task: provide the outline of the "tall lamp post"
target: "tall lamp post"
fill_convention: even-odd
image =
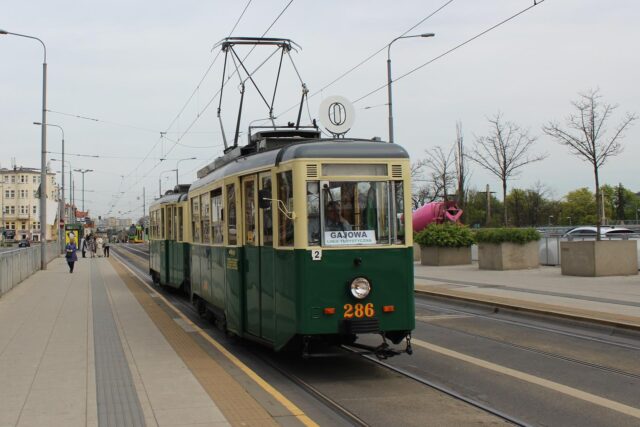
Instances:
[[[160,173],[159,178],[159,197],[162,197],[161,184],[161,178],[164,173],[171,172],[176,172],[177,174],[178,169],[176,168],[177,169],[166,170]]]
[[[61,126],[53,124],[46,124],[46,126],[50,126],[58,128],[62,133],[62,206],[59,218],[61,221],[60,228],[58,233],[61,244],[64,245],[64,231],[63,226],[66,222],[65,201],[65,180],[64,167],[65,159],[64,161],[65,151],[65,142],[64,130]],[[42,126],[43,124],[40,122],[33,122],[34,125]],[[62,245],[61,250],[65,247]]]
[[[86,173],[93,172],[93,170],[89,169],[75,169],[74,171],[78,172],[82,174],[82,211],[85,212],[85,207],[84,203],[85,197],[84,198],[85,190],[85,182],[84,178]]]
[[[391,66],[390,51],[392,44],[396,41],[401,39],[422,37],[426,38],[429,37],[433,37],[436,35],[433,33],[425,33],[416,35],[402,36],[396,38],[389,43],[387,47],[388,53],[387,65],[388,93],[389,130],[389,143],[394,143],[393,121],[392,106],[392,87]]]
[[[57,158],[50,158],[51,161],[62,161],[62,172],[63,180],[62,178],[63,188],[63,199],[64,197],[64,165],[67,164],[69,169],[69,189],[70,187],[69,193],[70,209],[73,204],[72,185],[72,166],[70,162],[65,160],[55,159]],[[65,223],[70,223],[70,219],[67,216],[66,206],[63,206]]]
[[[40,208],[40,227],[41,269],[45,271],[47,266],[46,253],[46,197],[47,193],[46,176],[46,117],[46,100],[47,78],[46,46],[42,40],[36,37],[23,34],[15,33],[0,29],[0,35],[11,35],[35,40],[41,43],[44,51],[43,68],[42,103],[42,118],[41,122],[44,126],[41,126],[41,164],[40,183],[41,187]]]
[[[179,184],[179,177],[178,170],[180,162],[185,161],[192,160],[196,160],[196,157],[189,157],[191,158],[186,158],[178,160],[176,166],[175,173],[176,171],[176,186],[180,185]]]

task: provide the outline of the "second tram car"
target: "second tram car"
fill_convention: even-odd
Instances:
[[[212,313],[226,330],[245,338],[253,339],[280,351],[288,345],[301,344],[306,352],[310,342],[317,339],[338,343],[353,343],[358,335],[374,333],[383,336],[383,343],[375,350],[383,356],[392,354],[386,339],[398,344],[406,339],[405,351],[411,352],[410,335],[415,326],[410,197],[410,164],[407,152],[399,145],[369,140],[343,139],[320,139],[317,130],[259,131],[247,146],[237,148],[200,171],[198,180],[185,192],[165,195],[150,207],[151,235],[151,274],[159,283],[177,287],[186,284],[192,301],[201,313]]]

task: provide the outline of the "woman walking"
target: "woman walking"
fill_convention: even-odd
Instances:
[[[76,253],[77,249],[73,233],[69,233],[70,242],[66,246],[65,251],[65,255],[67,263],[69,267],[69,272],[73,274],[74,265],[77,260],[77,255]]]

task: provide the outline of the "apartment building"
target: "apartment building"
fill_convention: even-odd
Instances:
[[[26,239],[39,242],[41,236],[40,217],[40,200],[36,197],[40,183],[40,169],[15,167],[11,169],[0,168],[0,228],[7,230],[14,230],[15,240]],[[47,209],[46,240],[57,239],[58,213],[59,209],[58,198],[59,189],[53,172],[47,172]]]

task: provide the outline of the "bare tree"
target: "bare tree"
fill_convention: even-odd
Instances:
[[[623,139],[625,129],[631,125],[637,118],[636,114],[627,113],[625,117],[615,129],[610,136],[606,136],[607,130],[605,124],[618,106],[603,103],[598,89],[579,94],[580,98],[572,103],[577,112],[569,115],[566,120],[566,128],[562,128],[557,122],[551,122],[543,127],[543,131],[560,143],[567,146],[573,154],[590,163],[593,168],[595,181],[597,220],[597,240],[600,240],[600,229],[602,221],[602,212],[600,211],[601,191],[599,183],[599,169],[606,161],[610,157],[620,154],[622,150],[621,140]]]
[[[413,209],[417,209],[426,203],[433,201],[437,198],[437,191],[434,191],[430,182],[424,176],[425,160],[419,160],[411,164],[412,194],[412,203]]]
[[[468,171],[467,167],[466,156],[464,152],[464,148],[461,122],[457,122],[456,127],[455,156],[456,182],[457,186],[457,204],[459,208],[464,209],[466,188],[468,177]]]
[[[530,136],[528,131],[521,128],[513,122],[503,121],[500,112],[488,120],[491,126],[489,135],[477,138],[473,153],[468,157],[473,161],[499,178],[502,182],[504,213],[503,217],[504,225],[508,225],[507,205],[506,201],[507,189],[507,181],[519,175],[518,169],[533,162],[540,161],[548,156],[544,154],[530,156],[528,152],[537,139]]]
[[[453,150],[450,149],[447,153],[441,146],[437,146],[429,150],[425,150],[426,156],[424,160],[424,164],[431,172],[431,180],[433,184],[434,192],[444,200],[448,200],[450,189],[454,188],[455,180],[454,167],[455,167],[453,159],[454,155]]]

